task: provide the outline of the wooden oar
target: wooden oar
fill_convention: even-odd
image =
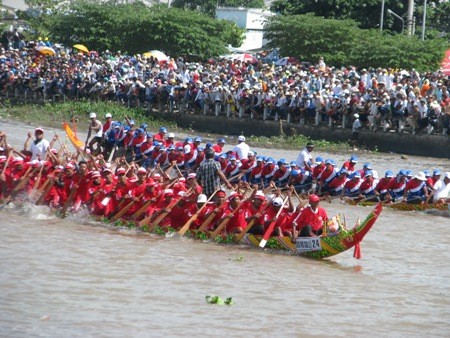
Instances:
[[[118,220],[120,218],[134,205],[135,201],[134,198],[133,200],[129,202],[126,206],[120,209],[115,215],[111,217],[111,221],[114,222]],[[142,198],[144,194],[141,194],[138,198],[138,199]]]
[[[40,205],[45,197],[54,185],[54,182],[51,178],[47,179],[46,183],[49,182],[46,186],[42,193],[40,195],[38,199],[36,200],[35,205]]]
[[[247,233],[250,231],[254,224],[257,218],[255,217],[253,217],[251,221],[250,221],[242,232],[237,235],[235,239],[235,243],[240,243]],[[262,214],[270,205],[270,203],[266,203],[262,209],[263,210],[256,212]]]
[[[214,231],[211,235],[210,238],[213,240],[222,233],[222,232],[226,227],[227,225],[231,220],[234,216],[244,204],[245,200],[244,200],[240,202],[240,203],[230,214],[226,216]]]
[[[4,200],[4,203],[1,207],[0,205],[0,210],[1,210],[12,201],[13,198],[18,194],[21,189],[25,187],[26,184],[30,178],[28,175],[30,172],[32,168],[33,167],[29,167],[27,171],[25,173],[11,192],[8,197]]]
[[[210,197],[197,211],[185,224],[182,228],[179,229],[178,234],[178,235],[183,236],[189,229],[191,225],[198,217],[200,213],[207,205],[209,201],[213,198],[215,194],[218,190],[216,190]]]
[[[275,217],[274,216],[274,221],[271,222],[263,236],[262,240],[260,241],[259,246],[262,248],[264,248],[273,231],[277,220],[280,214],[283,209],[285,204],[289,198],[289,196],[287,196],[283,201],[283,202]]]
[[[61,217],[65,219],[66,215],[67,210],[72,202],[74,198],[76,193],[77,193],[77,189],[71,189],[71,191],[68,197],[61,210]],[[79,186],[84,176],[81,176],[79,180],[78,181],[77,186]]]

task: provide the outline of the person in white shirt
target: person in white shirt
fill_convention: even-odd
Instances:
[[[312,162],[313,164],[312,158],[312,154],[311,154],[314,148],[314,144],[310,142],[308,142],[306,146],[299,154],[296,160],[296,164],[300,167],[298,168],[304,169],[308,171],[312,171]]]
[[[238,138],[238,143],[237,145],[233,147],[231,151],[235,152],[237,155],[239,160],[246,159],[248,159],[248,154],[250,150],[250,149],[249,145],[245,143],[245,136],[241,135]]]
[[[35,139],[31,144],[29,150],[31,153],[31,161],[35,160],[44,161],[46,158],[47,151],[49,150],[50,144],[47,140],[44,139],[44,130],[41,128],[36,128],[35,131]],[[30,138],[31,140],[31,133],[28,134],[28,139],[25,145],[25,148],[27,148],[27,143]]]
[[[432,193],[431,193],[428,198],[428,202],[432,197],[433,199],[433,203],[440,204],[446,203],[450,203],[449,192],[450,194],[450,172],[446,172],[443,180],[441,180],[437,181],[433,187],[433,189]]]

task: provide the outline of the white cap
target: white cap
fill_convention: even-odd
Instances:
[[[188,144],[184,146],[184,153],[186,154],[190,153],[191,149],[191,146]]]
[[[276,206],[281,206],[283,203],[283,199],[280,197],[276,197],[272,200],[272,204]]]
[[[420,171],[422,172],[420,172],[416,175],[413,177],[422,181],[426,181],[427,180],[424,172]]]
[[[168,138],[174,138],[174,136],[175,138],[174,133],[168,133]]]
[[[113,116],[109,113],[107,113],[106,115],[105,113],[105,118],[110,118]]]
[[[355,114],[353,115],[355,118],[359,118],[359,114]]]
[[[245,141],[245,136],[241,135],[238,137],[238,141],[243,142]]]
[[[199,194],[201,195],[198,195],[197,199],[197,203],[206,203],[207,201],[207,196],[203,194]]]
[[[90,112],[89,118],[96,118],[96,113],[92,112],[91,114]]]
[[[450,180],[450,172],[445,172],[445,174],[444,178],[449,178]]]

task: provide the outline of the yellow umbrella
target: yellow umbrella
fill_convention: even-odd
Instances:
[[[89,51],[87,47],[81,44],[76,44],[74,45],[73,46],[73,47],[83,52],[88,53],[89,53]]]
[[[40,46],[35,49],[42,54],[52,56],[56,54],[55,50],[53,48],[46,46]]]
[[[153,50],[145,53],[143,53],[143,56],[149,58],[152,56],[157,59],[158,59],[159,62],[163,61],[167,61],[169,57],[162,52],[157,50]]]

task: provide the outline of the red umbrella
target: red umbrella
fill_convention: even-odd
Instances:
[[[444,58],[441,64],[441,68],[445,76],[450,76],[450,49],[448,50],[447,50]]]
[[[252,55],[248,53],[244,53],[242,54],[237,54],[232,57],[233,60],[235,61],[248,62],[253,63],[257,63],[257,59]]]

